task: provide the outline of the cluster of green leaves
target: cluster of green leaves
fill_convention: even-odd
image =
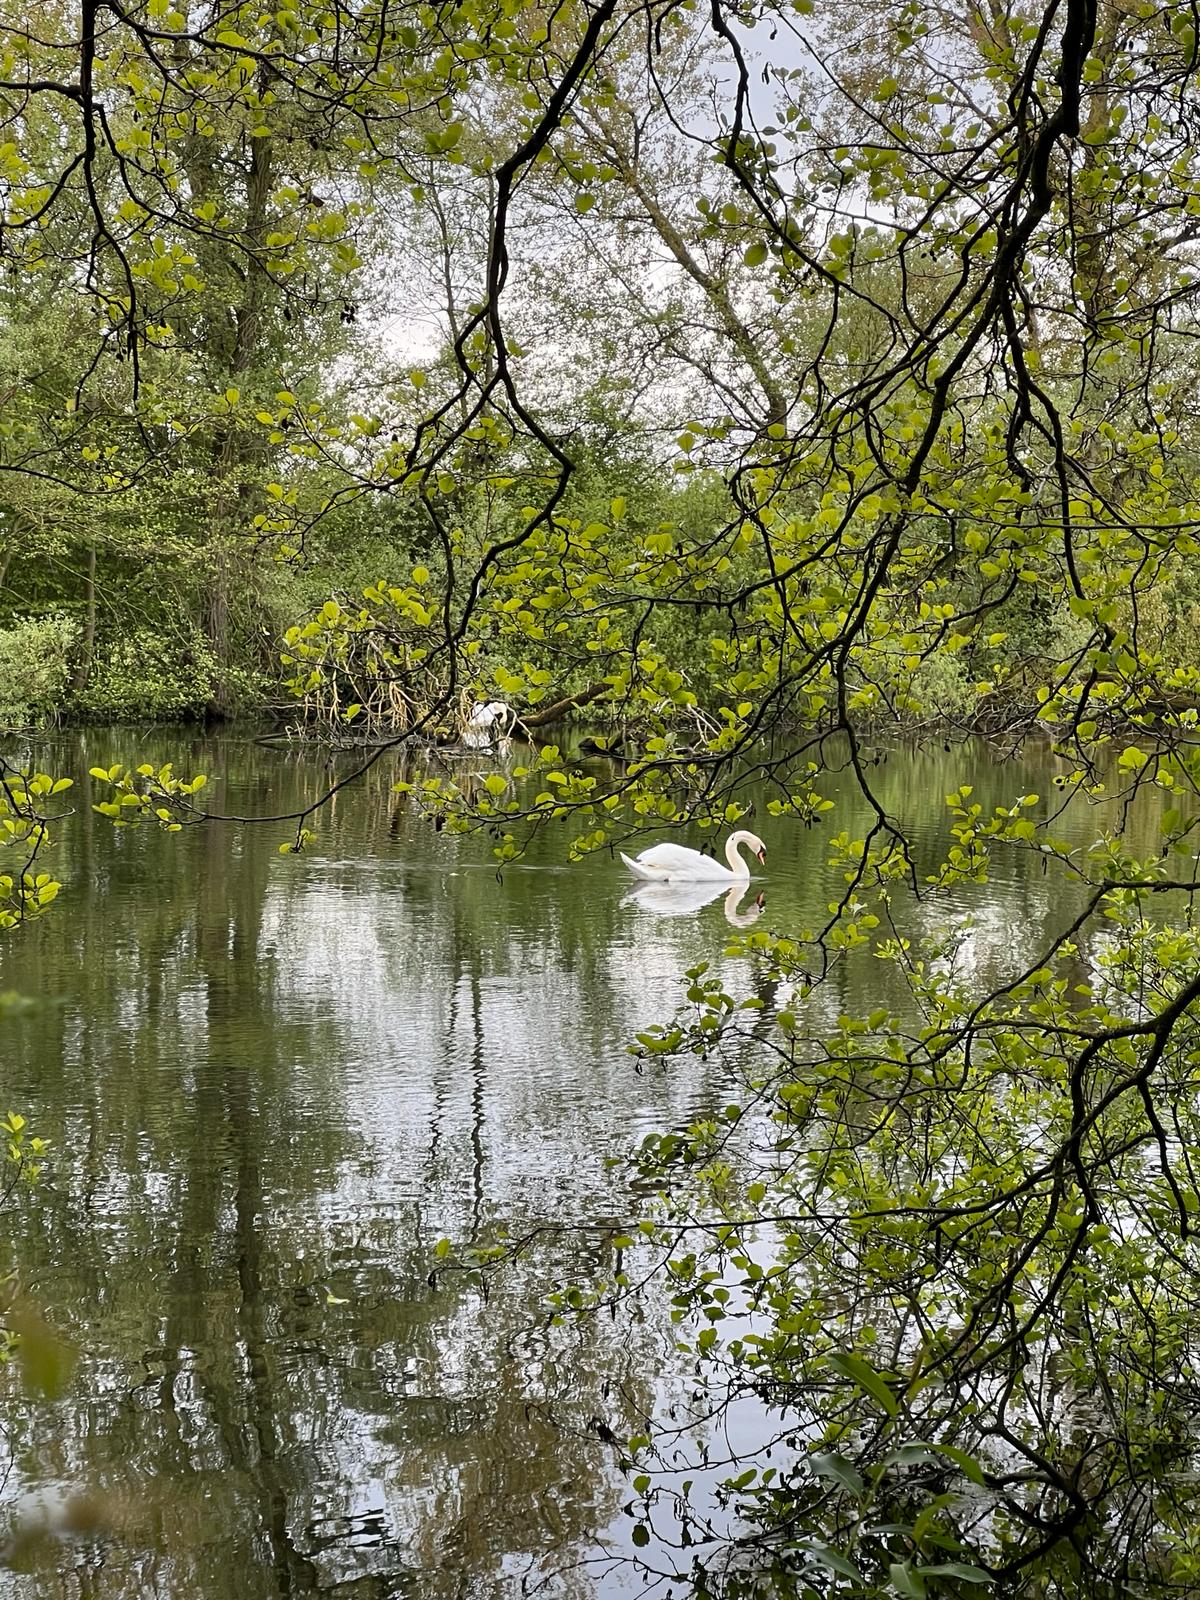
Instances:
[[[145,762],[134,771],[117,764],[110,768],[92,767],[89,775],[99,783],[108,785],[118,798],[94,802],[92,809],[121,827],[152,819],[165,831],[179,832],[186,821],[196,821],[196,808],[192,798],[207,782],[206,774],[199,774],[188,780],[175,777],[170,762],[157,769]]]
[[[49,823],[54,819],[44,811],[45,802],[71,788],[71,780],[40,773],[23,773],[0,761],[0,848],[18,863],[0,874],[0,929],[8,929],[42,913],[58,895],[61,885],[51,873],[37,870],[39,857],[50,841]]]
[[[69,674],[71,652],[78,636],[78,626],[62,613],[33,618],[16,619],[11,627],[0,630],[0,725],[25,727],[40,723],[55,712],[62,702]]]
[[[904,862],[890,841],[832,840],[830,861],[844,868],[848,897],[829,906],[837,960],[884,962],[904,972],[909,1001],[812,1029],[825,977],[817,935],[744,934],[740,945],[796,1000],[771,1014],[757,995],[738,999],[700,965],[689,973],[686,1003],[674,1020],[639,1036],[636,1052],[647,1060],[719,1052],[742,1083],[743,1096],[707,1118],[645,1141],[639,1165],[661,1187],[656,1211],[622,1244],[662,1250],[682,1349],[696,1365],[698,1418],[752,1396],[762,1412],[758,1437],[729,1471],[723,1491],[753,1532],[755,1559],[708,1572],[709,1592],[902,1596],[972,1593],[975,1584],[1024,1593],[1116,1592],[1121,1572],[1135,1572],[1142,1592],[1187,1588],[1195,1579],[1192,1411],[1200,1395],[1195,1239],[1200,1193],[1191,1153],[1198,1137],[1200,940],[1165,909],[1194,887],[1186,808],[1172,806],[1161,817],[1162,849],[1139,861],[1111,834],[1081,853],[1057,837],[1053,810],[1027,794],[987,815],[966,787],[948,796],[949,840],[943,859],[922,876],[935,913],[939,898],[987,880],[996,852],[1033,851],[1074,881],[1080,911],[1045,953],[985,994],[958,960],[971,928],[920,938],[905,928]],[[629,1442],[647,1531],[680,1496],[680,1423]],[[1155,761],[1131,745],[1112,766],[1118,796],[1140,781],[1193,795],[1196,757]],[[561,1317],[631,1294],[630,1272],[557,1299]],[[686,1489],[674,1513],[723,1546],[719,1523]]]

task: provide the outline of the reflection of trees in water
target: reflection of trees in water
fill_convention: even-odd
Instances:
[[[622,1378],[639,1406],[657,1358],[620,1326],[599,1320],[569,1345],[537,1331],[545,1287],[588,1272],[589,1241],[561,1242],[511,1270],[487,1304],[465,1277],[428,1278],[433,1241],[485,1232],[497,1221],[579,1223],[623,1208],[619,1187],[600,1170],[600,1153],[724,1103],[726,1068],[711,1060],[636,1074],[622,1043],[637,1028],[671,1015],[685,966],[719,952],[730,932],[718,903],[676,919],[620,907],[628,879],[604,859],[565,869],[562,838],[539,837],[530,864],[496,877],[479,842],[437,836],[394,796],[395,764],[385,758],[324,817],[310,857],[280,859],[278,831],[113,832],[82,806],[69,832],[66,908],[7,954],[0,985],[64,997],[13,1026],[25,1075],[8,1081],[61,1152],[54,1178],[29,1216],[28,1255],[50,1312],[77,1327],[88,1358],[72,1401],[32,1416],[18,1443],[18,1478],[153,1483],[130,1536],[87,1581],[100,1599],[132,1590],[274,1598],[359,1579],[353,1594],[482,1595],[499,1569],[579,1560],[616,1509],[595,1419],[625,1427]],[[990,980],[1063,917],[1032,853],[1005,853],[970,948]],[[220,743],[183,750],[173,734],[162,745],[179,767],[225,772],[230,809],[289,808],[316,795],[328,775],[318,763]],[[831,893],[822,835],[766,820],[771,863],[762,926],[784,930],[819,916]],[[900,1005],[894,972],[857,957],[835,966],[810,1003],[809,1026],[870,1003]],[[962,760],[895,757],[881,772],[890,805],[927,805],[929,850],[944,831],[943,791]],[[979,762],[975,796],[988,809],[1047,783],[1028,764]],[[158,753],[128,735],[92,736],[81,764]],[[781,988],[751,963],[737,965],[737,987],[776,1005]],[[932,929],[953,902],[936,896],[910,917]],[[555,1595],[591,1592],[583,1573],[554,1580]]]
[[[593,1417],[625,1423],[604,1387],[628,1369],[625,1337],[600,1326],[567,1356],[548,1341],[522,1341],[550,1283],[587,1265],[563,1250],[518,1268],[490,1305],[460,1276],[429,1283],[430,1245],[441,1231],[460,1233],[537,1199],[544,1185],[519,1167],[539,1125],[557,1127],[565,1150],[602,1119],[597,1104],[583,1106],[564,1041],[612,1036],[562,999],[581,981],[560,959],[565,930],[553,921],[512,946],[534,881],[513,873],[500,893],[491,873],[417,875],[411,883],[343,883],[322,860],[280,863],[270,839],[212,829],[172,839],[95,828],[84,812],[73,845],[73,913],[29,960],[22,988],[44,963],[65,1002],[26,1021],[22,1053],[37,1066],[38,1119],[68,1156],[29,1225],[50,1311],[76,1321],[87,1357],[74,1400],[19,1442],[18,1477],[156,1484],[127,1541],[109,1553],[90,1593],[125,1593],[134,1581],[171,1593],[290,1596],[361,1576],[360,1593],[480,1594],[503,1563],[574,1562],[615,1510]],[[355,906],[379,907],[399,891],[421,916],[422,947],[370,948],[381,996],[335,992],[331,973],[310,968],[322,927],[359,937]],[[557,984],[561,1031],[546,1033],[545,1006],[523,1024],[541,1031],[554,1069],[543,1085],[505,1085],[511,1047],[529,1050],[511,1009],[529,967]],[[390,786],[374,785],[330,818],[328,851],[358,851],[390,814]],[[377,1075],[366,1108],[357,1101],[356,1066],[390,1043],[414,1067],[408,1081]],[[588,1194],[577,1173],[547,1192],[538,1219],[571,1195],[564,1221],[587,1213]],[[578,962],[598,982],[606,977],[602,932],[573,941]],[[404,994],[433,988],[437,1014],[421,1032],[406,1021]],[[396,1102],[424,1074],[432,1101]],[[586,1580],[562,1578],[556,1593],[589,1592]]]
[[[1068,795],[1071,764],[1030,743],[1018,751],[976,740],[970,745],[902,747],[888,753],[872,771],[872,788],[883,806],[903,823],[913,846],[920,897],[915,903],[907,886],[892,891],[891,909],[897,931],[911,940],[952,938],[952,969],[974,992],[989,992],[1022,971],[1031,952],[1046,947],[1083,904],[1087,895],[1039,850],[1004,843],[993,850],[988,883],[938,889],[926,881],[942,864],[950,840],[947,795],[960,788],[966,771],[971,785],[970,804],[980,804],[985,819],[1025,794],[1038,794],[1041,803],[1030,815],[1057,815],[1054,832],[1073,850],[1085,850],[1104,830],[1121,829],[1126,849],[1137,856],[1156,857],[1161,845],[1160,821],[1171,801],[1167,794],[1145,789],[1128,809],[1106,798]],[[902,1014],[908,1005],[908,988],[898,969],[863,951],[835,964],[809,1002],[810,1015],[833,1023],[841,1012],[857,1010],[868,995],[870,1006],[886,1006]],[[839,801],[832,826],[862,838],[873,820],[861,796],[842,781],[825,781],[823,790]],[[1086,935],[1078,957],[1078,981],[1094,978],[1094,964],[1104,933]],[[789,984],[770,993],[775,1003],[793,1002],[796,990]],[[860,896],[874,910],[870,893]]]

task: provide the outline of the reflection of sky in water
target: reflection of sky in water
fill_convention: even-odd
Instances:
[[[0,985],[59,999],[15,1028],[3,1090],[63,1152],[46,1194],[27,1210],[21,1244],[48,1312],[74,1329],[85,1354],[81,1379],[58,1407],[32,1407],[7,1492],[44,1480],[154,1483],[152,1506],[88,1581],[99,1600],[140,1590],[237,1598],[312,1593],[358,1575],[379,1575],[365,1595],[468,1596],[513,1593],[514,1575],[595,1555],[597,1527],[621,1550],[631,1527],[592,1419],[627,1427],[614,1374],[647,1404],[665,1364],[666,1327],[600,1320],[560,1345],[541,1329],[544,1291],[588,1269],[591,1244],[553,1238],[482,1297],[473,1281],[430,1273],[438,1237],[627,1215],[626,1177],[604,1165],[645,1135],[723,1104],[730,1090],[720,1063],[693,1059],[640,1069],[625,1047],[635,1032],[672,1016],[685,967],[706,959],[732,990],[784,1000],[747,959],[723,955],[738,918],[781,932],[818,925],[841,885],[819,832],[760,815],[769,867],[733,905],[719,883],[648,897],[607,854],[568,866],[565,834],[541,837],[530,861],[496,876],[484,841],[440,837],[395,801],[383,766],[324,819],[311,855],[278,856],[278,830],[115,834],[84,811],[64,828],[64,909],[4,949]],[[911,932],[932,932],[972,914],[957,962],[969,981],[1011,973],[1074,906],[1029,856],[999,852],[992,883],[899,911]],[[312,798],[322,771],[224,741],[183,756],[163,734],[146,757],[225,772],[224,803],[254,809]],[[886,805],[914,814],[930,860],[964,756],[894,757],[876,773]],[[810,1002],[809,1023],[903,999],[893,970],[867,956],[838,965]],[[974,780],[985,809],[1047,784],[1047,774],[977,753]],[[583,1596],[644,1592],[627,1572],[589,1567],[552,1581],[547,1593]],[[129,734],[91,735],[82,766],[117,759]],[[0,1577],[0,1593],[76,1594],[68,1561],[57,1590]],[[862,830],[853,811],[835,824]]]
[[[397,1193],[428,1190],[430,1152],[486,1162],[488,1204],[502,1211],[518,1193],[522,1204],[553,1212],[552,1190],[577,1184],[580,1159],[597,1175],[596,1150],[611,1147],[615,1109],[626,1137],[644,1120],[636,1100],[647,1099],[645,1128],[686,1115],[694,1104],[695,1084],[684,1071],[660,1076],[650,1097],[636,1075],[619,1020],[669,1018],[679,994],[679,975],[697,947],[693,932],[663,929],[655,918],[631,916],[616,923],[604,946],[602,970],[587,972],[562,952],[558,920],[572,889],[566,874],[541,873],[533,927],[507,929],[504,941],[486,949],[465,941],[446,907],[463,875],[425,876],[417,893],[410,893],[411,873],[370,880],[332,882],[322,866],[266,894],[259,953],[273,964],[273,1004],[284,1019],[320,1022],[335,1036],[339,1070],[355,1088],[347,1112],[373,1155],[374,1177]],[[501,904],[504,890],[487,870],[474,875]],[[612,901],[614,888],[591,871],[588,885]],[[468,1135],[473,1120],[479,1120],[483,1150],[473,1150]],[[439,1225],[452,1229],[467,1220],[450,1214]]]

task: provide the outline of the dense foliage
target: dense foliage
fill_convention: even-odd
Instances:
[[[608,675],[643,708],[771,691],[770,717],[1002,723],[1091,670],[1090,702],[1129,714],[1146,698],[1121,666],[1134,609],[1153,699],[1187,697],[1197,653],[1188,523],[1192,168],[1187,135],[1188,18],[1182,13],[1082,12],[1063,33],[1056,13],[979,17],[863,4],[835,22],[806,7],[764,9],[776,38],[756,51],[755,15],[706,18],[688,8],[383,12],[366,8],[52,6],[35,33],[5,18],[4,498],[0,558],[0,704],[7,718],[218,712],[280,699],[279,638],[334,595],[372,639],[350,646],[404,718],[465,682],[537,703],[549,658],[555,694]],[[455,580],[444,616],[412,569]]]
[[[499,773],[471,787],[432,775],[408,791],[441,823],[495,826],[502,861],[544,820],[575,818],[577,852],[610,845],[643,821],[734,821],[750,800],[823,828],[846,883],[824,926],[747,940],[797,1000],[740,1041],[745,1101],[643,1153],[663,1195],[644,1236],[667,1247],[681,1312],[709,1318],[694,1348],[715,1404],[749,1391],[781,1418],[786,1464],[736,1463],[728,1556],[693,1570],[698,1592],[925,1595],[996,1583],[1023,1595],[1187,1592],[1196,1584],[1195,1023],[1200,957],[1190,919],[1198,787],[1195,368],[1197,269],[1196,19],[1190,6],[1091,1],[922,7],[900,0],[533,5],[523,0],[411,5],[80,3],[0,16],[3,553],[0,706],[10,722],[50,712],[221,712],[272,694],[280,639],[290,688],[322,718],[417,743],[476,696],[536,708],[582,695],[624,723],[637,758],[605,776],[572,768],[552,745],[530,757],[532,802]],[[962,787],[949,793],[944,860],[927,871],[874,779],[869,744],[891,725],[1025,732],[1037,720],[1062,756],[1061,796],[1021,796],[987,816]],[[1067,933],[982,990],[944,937],[896,924],[901,888],[937,909],[1009,851],[1029,851],[1084,900]],[[812,1000],[841,961],[870,957],[906,975],[908,1005],[818,1028]],[[641,1040],[652,1057],[732,1047],[748,1009],[695,974],[687,1017]],[[163,774],[113,773],[109,808],[201,820],[196,791]],[[1121,836],[1123,806],[1148,787],[1167,798],[1155,847],[1135,854]],[[874,819],[861,838],[841,830],[822,781],[833,766],[850,772]],[[1095,844],[1068,849],[1054,829],[1065,803],[1097,805]]]

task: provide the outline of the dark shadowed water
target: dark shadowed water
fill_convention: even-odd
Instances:
[[[631,903],[626,872],[608,855],[567,863],[568,831],[540,836],[529,860],[497,877],[487,838],[440,835],[391,790],[400,769],[390,755],[325,811],[309,854],[280,856],[286,826],[116,830],[90,810],[88,766],[147,759],[210,774],[209,802],[235,812],[287,811],[319,793],[330,773],[318,756],[280,755],[235,736],[100,731],[33,749],[37,766],[78,779],[51,862],[65,883],[53,913],[0,943],[0,987],[37,998],[35,1009],[0,1022],[0,1096],[54,1144],[41,1188],[4,1213],[2,1234],[31,1296],[81,1353],[65,1396],[32,1403],[8,1383],[4,1502],[10,1511],[30,1490],[100,1490],[110,1531],[50,1551],[30,1575],[0,1574],[0,1595],[266,1600],[284,1596],[419,1597],[599,1596],[644,1592],[644,1579],[605,1556],[628,1549],[627,1495],[603,1426],[627,1433],[667,1364],[670,1333],[649,1314],[640,1332],[601,1317],[568,1341],[543,1330],[543,1295],[593,1260],[588,1232],[559,1234],[483,1294],[477,1280],[436,1270],[435,1242],[629,1216],[628,1175],[607,1164],[646,1134],[724,1103],[720,1066],[699,1062],[643,1073],[625,1047],[635,1031],[672,1014],[685,966],[708,958],[743,990],[757,981],[750,960],[722,956],[730,929],[723,896],[704,905]],[[1050,786],[1058,764],[1038,752],[1016,759],[979,749],[893,757],[876,772],[881,795],[932,841],[945,824],[944,795],[967,777],[986,808]],[[978,902],[966,959],[997,976],[1060,925],[1071,907],[1034,857],[1012,853]],[[754,823],[770,847],[763,926],[812,927],[840,885],[819,835],[760,811]],[[840,969],[819,996],[832,1015],[893,1001],[891,970],[869,961]],[[849,804],[835,825],[861,831],[861,812]],[[1100,826],[1092,814],[1073,825],[1083,840]]]

